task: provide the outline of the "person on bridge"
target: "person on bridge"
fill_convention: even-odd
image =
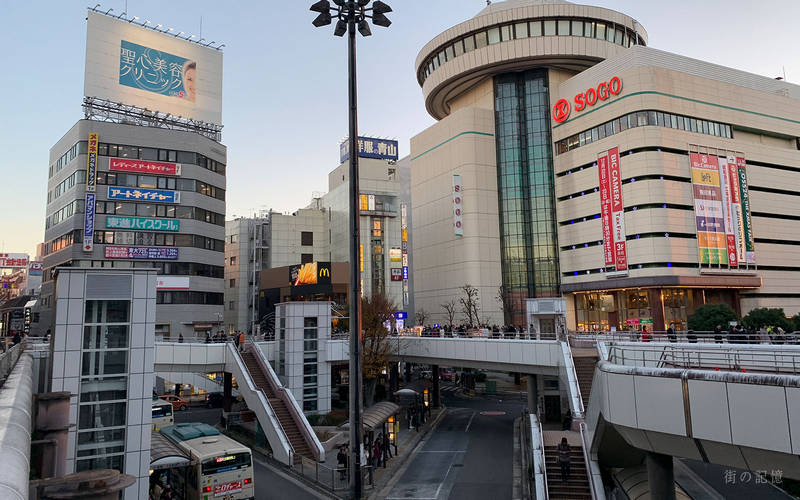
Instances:
[[[239,333],[238,338],[238,343],[239,351],[243,353],[245,341],[245,335],[243,331]]]
[[[179,343],[183,343],[184,339],[182,333],[179,333],[178,341]]]
[[[561,473],[561,479],[563,483],[569,481],[570,471],[571,449],[569,445],[566,437],[562,437],[561,441],[557,448],[558,453],[558,457]]]
[[[641,341],[644,342],[650,342],[651,340],[651,336],[649,332],[648,331],[646,325],[642,327],[641,337]]]

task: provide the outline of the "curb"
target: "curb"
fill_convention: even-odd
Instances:
[[[369,499],[376,499],[384,498],[400,478],[407,468],[407,463],[411,457],[415,455],[416,452],[430,432],[436,429],[447,412],[447,408],[442,404],[442,410],[439,414],[417,437],[413,438],[410,447],[410,452],[398,458],[397,466],[392,469],[386,477],[388,478],[381,488],[376,487],[372,489],[371,493],[364,498]],[[380,478],[383,479],[384,475]]]

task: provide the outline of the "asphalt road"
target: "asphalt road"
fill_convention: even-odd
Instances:
[[[175,423],[205,423],[213,426],[219,423],[222,411],[221,408],[192,407],[187,410],[174,412],[174,419]]]
[[[463,500],[512,499],[513,481],[513,421],[520,413],[525,401],[517,394],[510,396],[502,395],[473,399],[443,398],[448,411],[436,430],[417,451],[406,470],[387,496],[387,500],[409,500],[420,499],[434,500],[454,499]]]

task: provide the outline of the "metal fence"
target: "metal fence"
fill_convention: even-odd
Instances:
[[[340,467],[332,468],[309,458],[301,456],[299,461],[293,464],[292,469],[301,476],[306,479],[313,481],[326,489],[334,492],[338,491],[347,490],[349,486],[349,469]],[[374,468],[371,466],[361,466],[362,479],[362,483],[365,487],[372,488],[374,484]]]
[[[10,347],[0,355],[0,387],[2,386],[6,379],[13,369],[21,354],[24,348],[24,344],[17,344]]]
[[[585,332],[577,331],[569,335],[570,343],[577,346],[588,342],[593,343],[599,341],[652,342],[691,343],[746,344],[800,345],[800,332],[769,335],[757,332],[742,333],[732,335],[726,331],[719,333],[704,331],[677,331],[670,333],[663,331],[649,331],[645,334],[637,331],[599,332]]]

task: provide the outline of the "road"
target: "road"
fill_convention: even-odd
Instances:
[[[175,423],[205,423],[213,426],[219,423],[222,411],[221,408],[192,407],[185,411],[174,411],[174,419]]]
[[[461,399],[447,395],[442,400],[449,410],[435,432],[430,435],[409,463],[408,467],[387,496],[387,500],[409,500],[420,499],[435,500],[456,499],[461,500],[512,499],[513,481],[513,421],[519,415],[525,403],[520,394],[506,395],[499,394],[478,399]]]

